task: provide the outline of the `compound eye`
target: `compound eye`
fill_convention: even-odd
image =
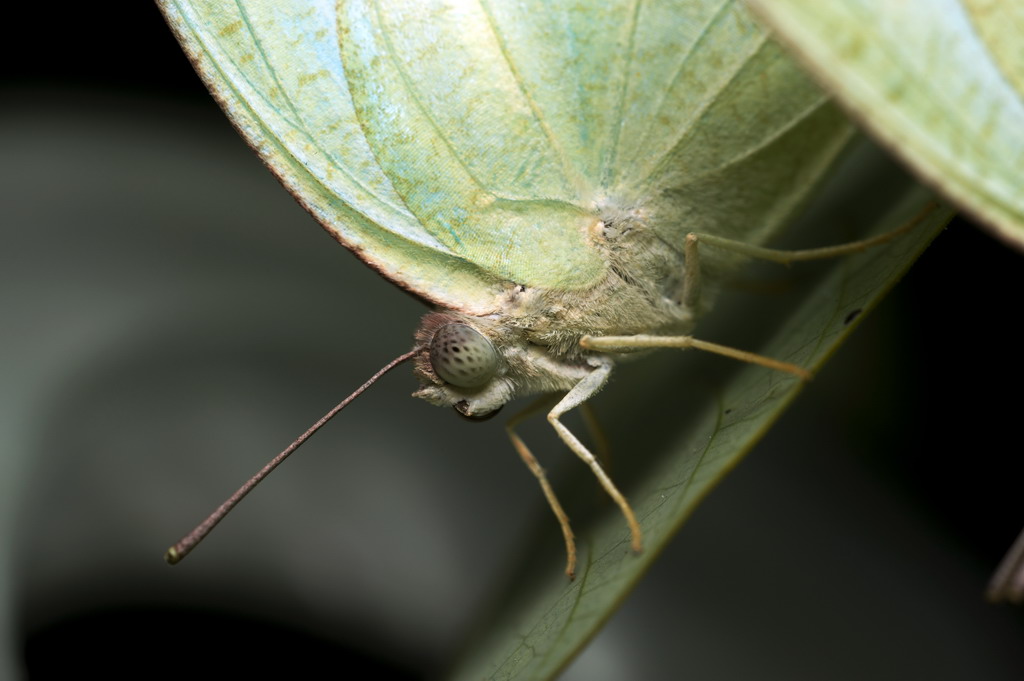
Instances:
[[[490,340],[469,325],[457,323],[447,324],[436,331],[430,343],[429,352],[430,361],[434,371],[441,379],[455,386],[463,388],[474,388],[484,385],[493,377],[497,369],[498,361],[497,354]]]

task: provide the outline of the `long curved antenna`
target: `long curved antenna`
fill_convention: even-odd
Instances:
[[[422,346],[417,346],[412,350],[396,358],[379,370],[365,383],[328,412],[284,450],[276,456],[244,484],[201,523],[168,550],[165,555],[165,560],[172,565],[177,563],[190,553],[195,547],[247,494],[300,446],[339,412],[390,370],[409,360],[423,350]]]

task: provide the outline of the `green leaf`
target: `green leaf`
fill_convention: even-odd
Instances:
[[[889,0],[840,0],[809,3],[803,0],[748,0],[754,8],[830,90],[862,123],[915,171],[1007,241],[1024,249],[1024,192],[1019,191],[1024,168],[1024,24],[1024,4],[1013,0],[930,0],[926,2],[893,2]]]

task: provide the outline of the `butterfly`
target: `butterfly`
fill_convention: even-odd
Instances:
[[[211,92],[267,166],[328,232],[378,272],[433,307],[417,329],[415,348],[393,362],[412,361],[420,386],[414,395],[473,419],[490,417],[515,397],[555,394],[524,414],[548,407],[547,419],[562,441],[587,464],[626,517],[632,549],[642,547],[642,531],[633,509],[593,454],[560,419],[604,388],[618,361],[654,347],[700,347],[801,375],[800,367],[694,340],[689,333],[713,304],[720,282],[750,256],[772,258],[760,245],[783,225],[852,137],[852,127],[738,2],[665,0],[646,2],[500,2],[496,0],[237,2],[218,0],[159,0],[168,21]],[[567,550],[567,574],[574,574],[576,555],[571,525],[542,469],[523,441],[509,428],[515,448],[537,478],[561,526]],[[171,550],[176,562],[192,545]]]

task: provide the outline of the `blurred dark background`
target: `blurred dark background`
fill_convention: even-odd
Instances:
[[[407,348],[422,307],[363,266],[315,226],[247,149],[202,87],[153,4],[142,2],[23,8],[9,20],[0,85],[0,364],[0,516],[5,584],[0,677],[43,679],[93,672],[112,678],[175,676],[207,654],[202,668],[261,676],[376,665],[373,675],[418,678],[444,668],[517,557],[529,552],[529,528],[548,519],[532,481],[506,443],[499,420],[475,427],[408,397],[414,383],[406,370],[385,380],[260,489],[188,562],[171,570],[160,561],[163,550],[276,451],[388,359]],[[1022,459],[1012,424],[1020,417],[1022,371],[1015,328],[1023,258],[965,220],[957,218],[743,464],[709,498],[618,614],[565,676],[572,679],[737,678],[1020,678],[1024,670],[1024,617],[1019,610],[983,603],[984,582],[1024,523]],[[615,423],[615,398],[597,403],[615,443],[645,426]],[[667,401],[680,384],[651,385],[623,378],[622,391],[661,391]],[[567,457],[550,445],[548,467],[560,471]]]

